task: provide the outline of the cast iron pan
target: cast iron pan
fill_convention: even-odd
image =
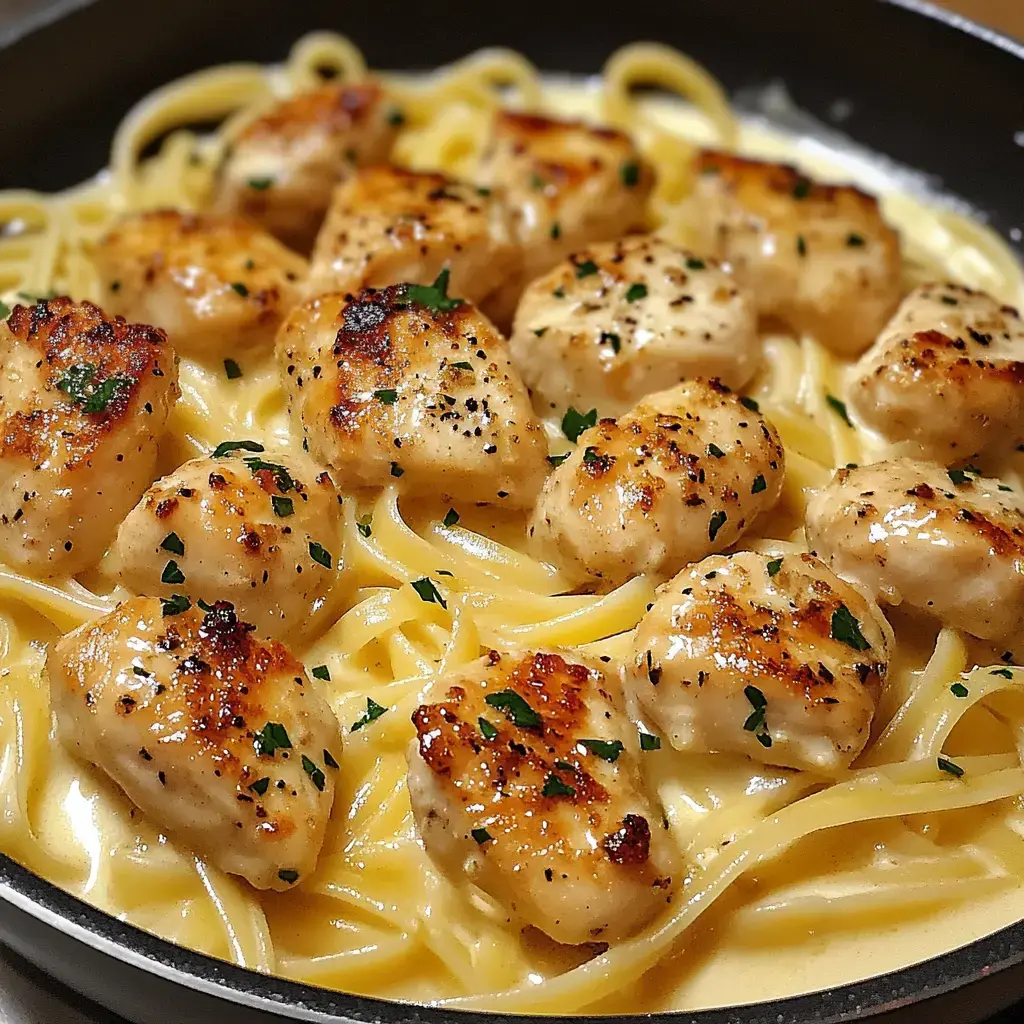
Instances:
[[[853,102],[841,131],[904,164],[929,171],[950,191],[968,200],[1021,252],[1024,202],[1024,101],[1024,47],[913,0],[634,0],[615,6],[568,0],[518,0],[505,4],[435,0],[430,4],[394,0],[384,8],[326,0],[284,3],[279,0],[58,0],[0,38],[0,187],[59,188],[92,174],[105,163],[112,132],[127,109],[150,89],[203,66],[234,60],[279,61],[294,38],[317,27],[343,30],[363,47],[372,66],[415,69],[438,66],[480,46],[502,44],[524,51],[542,69],[594,73],[617,45],[641,38],[677,45],[706,63],[733,91],[783,80],[798,105],[826,122],[836,100]],[[342,994],[257,975],[166,943],[87,906],[0,856],[0,939],[52,975],[97,1002],[141,1024],[254,1024],[267,1021],[378,1022],[385,1024],[493,1024],[505,1018],[427,1009]],[[839,990],[747,1007],[674,1016],[673,1024],[789,1024],[874,1018],[970,1024],[1024,996],[1024,922],[946,956]],[[640,1016],[614,1018],[621,1024],[641,1024]]]

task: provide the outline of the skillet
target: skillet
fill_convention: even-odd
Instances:
[[[0,187],[60,188],[86,178],[105,163],[112,132],[128,108],[145,93],[184,73],[231,60],[279,61],[297,36],[316,27],[342,30],[363,47],[371,66],[412,69],[438,66],[484,45],[508,45],[522,51],[542,69],[592,74],[619,44],[649,38],[680,47],[706,64],[734,93],[781,79],[798,107],[828,124],[843,107],[842,133],[904,165],[926,170],[945,190],[964,198],[1024,255],[1024,47],[918,0],[779,0],[769,5],[760,0],[643,0],[591,9],[577,0],[521,0],[505,6],[438,0],[428,6],[393,0],[383,20],[370,6],[345,9],[325,0],[283,5],[277,0],[178,0],[166,5],[133,0],[51,0],[0,34]],[[62,982],[139,1024],[256,1024],[269,1021],[376,1022],[383,1024],[501,1024],[514,1018],[435,1010],[338,993],[264,977],[172,945],[95,910],[0,855],[0,940]],[[1024,994],[1024,926],[1024,921],[961,949],[907,969],[830,991],[739,1008],[671,1015],[672,1024],[790,1024],[871,1019],[973,1022],[997,1011]],[[586,1020],[631,1024],[651,1019],[638,1016]]]

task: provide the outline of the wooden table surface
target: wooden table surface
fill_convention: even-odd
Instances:
[[[932,0],[940,5],[963,14],[975,20],[989,25],[1007,34],[1024,40],[1024,0]]]

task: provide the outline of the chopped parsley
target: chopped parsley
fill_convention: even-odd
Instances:
[[[645,283],[638,282],[634,282],[628,289],[625,296],[627,302],[632,303],[646,298],[648,294],[648,289]]]
[[[853,427],[853,424],[849,416],[846,404],[842,401],[831,394],[826,394],[826,400],[828,405],[848,426]]]
[[[640,746],[642,751],[651,751],[660,749],[661,745],[661,739],[657,735],[647,732],[640,732]]]
[[[481,716],[478,720],[480,731],[484,739],[489,741],[495,739],[498,734],[498,729],[489,721]]]
[[[708,533],[710,542],[714,542],[721,528],[727,522],[727,515],[725,511],[716,511],[710,516]]]
[[[372,530],[372,515],[368,515],[357,521],[357,529],[361,536],[367,538],[371,536]]]
[[[11,314],[11,310],[9,306],[5,303],[0,300],[0,319],[7,320]]]
[[[435,312],[444,312],[451,311],[463,303],[462,299],[448,297],[447,292],[450,276],[450,270],[446,267],[438,275],[433,284],[429,286],[412,284],[406,286],[406,297],[409,301],[426,307]]]
[[[778,558],[769,561],[766,566],[767,573],[769,577],[773,577],[780,571],[783,560],[782,558]]]
[[[794,199],[803,200],[810,194],[812,186],[810,181],[806,178],[800,177],[795,183],[790,193]]]
[[[535,328],[533,332],[535,336],[539,338],[544,336],[548,329],[547,327],[543,327],[539,328]]]
[[[297,871],[290,869],[283,869],[278,872],[279,879],[289,884],[293,884],[299,879],[299,874]]]
[[[175,560],[171,559],[167,563],[164,568],[161,575],[161,583],[166,584],[179,584],[185,582],[185,577],[183,573]]]
[[[88,363],[72,365],[56,385],[58,389],[64,392],[75,401],[84,401],[86,397],[86,388],[96,374],[96,366]]]
[[[962,778],[965,773],[964,769],[951,760],[940,755],[937,759],[937,765],[940,770],[957,778]]]
[[[525,699],[513,690],[508,689],[486,695],[485,702],[490,706],[503,711],[508,719],[517,727],[531,729],[540,728],[542,724],[541,716],[529,705]]]
[[[476,841],[477,844],[482,845],[487,842],[492,841],[492,838],[485,828],[473,828],[471,831],[472,838]]]
[[[849,233],[846,239],[846,245],[849,247],[863,247],[865,244],[865,239],[860,235],[856,233]]]
[[[110,402],[122,395],[125,390],[131,388],[133,381],[128,377],[117,375],[108,378],[90,390],[97,372],[97,367],[90,363],[72,365],[55,386],[74,401],[81,403],[83,412],[93,414],[105,412]]]
[[[390,475],[395,478],[400,478],[406,472],[399,466],[397,462],[392,461],[390,465]]]
[[[686,260],[686,267],[691,270],[697,271],[706,269],[706,262],[702,259],[690,256]]]
[[[387,114],[387,121],[390,126],[399,127],[405,123],[405,115],[401,108],[396,107],[392,107]]]
[[[248,297],[249,291],[246,285],[242,282],[232,282],[230,285],[231,289],[242,298]]]
[[[561,230],[559,222],[555,221],[552,225],[550,229],[550,237],[555,240],[559,239],[561,235]]]
[[[566,453],[558,455],[551,455],[547,456],[547,460],[552,467],[558,467],[567,459],[571,453]]]
[[[385,405],[389,406],[394,405],[397,400],[397,389],[378,389],[373,392],[373,397]]]
[[[258,756],[273,756],[278,749],[292,749],[292,744],[285,727],[279,723],[268,721],[262,730],[256,733],[252,744]]]
[[[545,188],[545,179],[535,172],[531,174],[530,183],[530,187],[534,190],[539,190]]]
[[[598,274],[598,265],[592,260],[588,260],[576,265],[576,275],[577,279],[581,279]]]
[[[765,477],[761,474],[758,474],[753,481],[751,489],[751,494],[757,494],[767,490],[767,485]]]
[[[212,458],[220,458],[233,452],[241,450],[256,453],[261,453],[265,451],[264,446],[257,442],[249,440],[242,440],[238,441],[223,441],[216,447],[212,453]]]
[[[796,244],[798,255],[802,257],[805,257],[807,253],[807,247],[804,235],[800,234],[797,237]]]
[[[184,555],[185,549],[183,543],[177,534],[173,532],[167,535],[161,543],[160,547],[164,550],[180,556]]]
[[[842,602],[832,614],[830,636],[834,639],[843,643],[858,651],[870,650],[871,645],[862,634],[859,622]]]
[[[148,679],[151,675],[151,673],[141,666],[133,665],[132,670],[134,674]]]
[[[275,179],[272,177],[249,178],[247,183],[249,188],[256,191],[265,191],[273,186]]]
[[[248,788],[249,790],[254,792],[261,796],[265,795],[269,787],[271,781],[269,777],[262,777],[251,784]]]
[[[1009,680],[1014,679],[1012,671],[1008,668],[998,668],[990,671],[991,675],[999,676]]]
[[[739,402],[747,409],[756,413],[760,413],[760,407],[757,401],[747,396],[741,395],[738,398]]]
[[[256,457],[242,459],[254,476],[263,471],[270,471],[274,476],[277,487],[283,492],[295,489],[295,482],[285,467],[279,464],[272,463]]]
[[[323,546],[316,542],[310,541],[308,547],[310,557],[319,564],[328,569],[332,569],[332,556]]]
[[[460,519],[458,512],[453,508],[449,508],[442,522],[445,527],[451,527],[457,524]]]
[[[616,333],[602,331],[600,337],[600,344],[610,344],[614,354],[619,354],[621,350],[621,337]]]
[[[447,609],[447,603],[438,590],[436,586],[431,579],[425,577],[415,581],[412,581],[411,585],[423,601],[427,603],[438,603],[442,608]]]
[[[313,677],[325,681],[331,681],[330,671],[326,665],[319,665],[312,668],[311,673]]]
[[[191,608],[191,602],[185,595],[173,595],[169,598],[161,598],[162,614],[165,617],[174,616],[182,613]]]
[[[472,371],[473,367],[469,361],[460,361],[449,364],[454,368],[462,370]]]
[[[595,407],[585,414],[578,412],[574,407],[570,406],[562,418],[561,427],[563,433],[571,442],[576,443],[581,434],[587,429],[595,426],[597,419],[597,411]]]
[[[110,402],[122,396],[126,390],[130,389],[133,383],[131,379],[123,376],[113,376],[102,382],[85,401],[82,407],[82,411],[89,414],[95,414],[105,412]]]
[[[351,727],[351,731],[354,732],[375,721],[387,712],[389,709],[378,704],[371,698],[367,698],[367,704],[366,711],[355,721]]]
[[[945,304],[953,306],[957,306],[959,303],[957,298],[948,295],[944,295],[940,297],[941,302]]]
[[[226,377],[230,380],[241,378],[243,374],[239,365],[235,360],[228,358],[223,361]]]
[[[947,469],[947,474],[952,482],[959,486],[969,484],[973,482],[966,468],[964,469],[955,469]]]
[[[726,454],[720,447],[713,443],[710,443],[707,447],[707,454],[718,459],[724,458]]]
[[[339,769],[339,764],[326,747],[322,752],[325,765],[330,768],[335,769]]]
[[[615,762],[624,749],[624,744],[620,740],[609,741],[594,739],[583,739],[578,742],[592,754],[611,763]]]
[[[565,293],[563,286],[557,286],[552,292],[553,296],[560,299],[565,297]]]
[[[303,753],[301,760],[303,769],[310,778],[313,784],[319,791],[323,792],[325,788],[326,778],[322,769],[318,766],[307,756]]]
[[[545,797],[556,797],[560,796],[575,797],[576,791],[574,787],[562,781],[559,777],[552,773],[546,777],[541,793]]]
[[[620,166],[619,173],[620,179],[626,188],[633,188],[638,184],[640,176],[640,169],[638,163],[634,161],[627,161]]]
[[[955,682],[950,686],[950,690],[953,695],[958,698],[966,698],[969,694],[968,688],[959,682]]]
[[[772,744],[772,739],[768,731],[765,714],[767,706],[767,701],[762,692],[755,686],[749,685],[744,688],[744,694],[753,709],[745,721],[743,726],[744,730],[755,734],[755,738],[766,748],[770,748]]]
[[[294,505],[292,499],[281,495],[272,495],[271,500],[273,509],[276,515],[283,518],[290,516],[294,513]]]

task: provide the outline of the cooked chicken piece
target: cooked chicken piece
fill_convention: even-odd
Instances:
[[[482,159],[478,175],[481,184],[501,190],[516,213],[517,236],[525,250],[524,276],[518,288],[550,269],[569,254],[596,242],[612,240],[647,227],[646,204],[654,183],[654,172],[625,133],[576,121],[567,121],[503,110],[496,114],[490,143]]]
[[[645,395],[692,376],[717,377],[731,388],[743,387],[755,372],[761,355],[753,297],[714,262],[704,260],[657,237],[635,236],[581,251],[529,286],[520,302],[510,343],[512,355],[539,410],[598,407],[607,416],[620,416]]]
[[[339,728],[332,712],[293,655],[280,643],[259,640],[224,601],[205,612],[188,608],[185,599],[134,598],[99,620],[83,625],[50,648],[47,664],[59,737],[71,751],[104,771],[148,818],[222,870],[245,877],[256,888],[286,890],[309,875],[315,867],[334,798],[334,774],[341,757]]]
[[[56,298],[28,307],[17,305],[0,331],[0,464],[3,483],[0,487],[0,558],[15,570],[39,577],[74,574],[99,560],[113,539],[117,524],[156,475],[157,443],[178,392],[175,354],[162,330],[113,318],[92,303]]]
[[[818,184],[791,166],[745,159],[717,151],[704,151],[698,159],[699,178],[691,206],[702,249],[730,263],[738,279],[754,289],[760,314],[786,322],[795,331],[810,335],[842,356],[856,356],[871,343],[900,300],[901,263],[898,234],[883,220],[875,198],[853,187]]]
[[[283,326],[278,341],[278,352],[290,390],[291,412],[303,429],[311,455],[335,468],[347,485],[378,487],[397,482],[404,492],[520,507],[532,505],[547,473],[545,434],[531,408],[526,390],[510,362],[506,342],[472,305],[445,297],[445,274],[431,287],[399,285],[381,290],[367,289],[354,298],[337,293],[321,296],[296,309]]]
[[[953,284],[926,284],[911,293],[857,365],[849,399],[860,419],[895,443],[904,442],[908,452],[943,461],[962,460],[978,453],[1012,449],[1024,438],[1024,325],[1015,309],[1001,305],[988,294]]]
[[[301,281],[307,270],[307,262],[258,228],[240,219],[163,210],[133,215],[123,220],[97,245],[94,260],[103,283],[106,303],[116,312],[131,318],[147,319],[164,327],[180,354],[199,359],[215,360],[270,343],[282,318],[299,300]]]
[[[880,600],[891,605],[904,605],[935,616],[943,623],[987,640],[1018,641],[1024,624],[1024,498],[997,480],[982,478],[975,470],[948,470],[936,464],[902,458],[853,469],[839,469],[831,482],[808,504],[806,530],[809,545],[841,576],[858,582]]]
[[[486,190],[433,173],[415,173],[388,166],[362,169],[335,190],[331,205],[315,246],[307,294],[312,297],[328,291],[354,294],[366,287],[383,288],[401,282],[429,285],[446,266],[451,273],[451,292],[487,310],[489,301],[519,266],[520,256],[505,207]]]
[[[239,614],[266,635],[280,639],[297,638],[309,633],[339,576],[334,570],[342,554],[342,522],[340,497],[328,472],[305,455],[264,452],[262,446],[243,441],[244,446],[220,457],[192,459],[153,485],[120,526],[114,550],[121,580],[136,593],[159,595],[184,594],[193,600],[218,598],[231,601]]]
[[[758,515],[772,508],[779,498],[784,474],[784,450],[774,426],[717,381],[694,380],[648,397],[617,422],[606,418],[580,435],[576,450],[549,476],[534,511],[528,531],[535,553],[581,579],[597,577],[611,588],[642,572],[669,577],[687,563],[733,545],[751,526]]]
[[[223,212],[245,216],[299,251],[309,251],[329,204],[333,187],[359,166],[382,163],[388,158],[402,115],[374,81],[353,84],[332,84],[282,100],[244,128],[229,149],[219,177],[216,204]]]
[[[646,714],[678,750],[690,752],[737,752],[768,764],[832,772],[848,766],[864,747],[887,668],[890,631],[879,609],[812,555],[775,557],[748,551],[728,556],[712,556],[688,567],[660,590],[656,602],[638,626],[628,680]]]
[[[624,712],[618,680],[557,653],[495,653],[444,681],[450,685],[444,701],[419,707],[412,717],[418,734],[410,749],[409,790],[419,831],[428,852],[455,877],[462,873],[500,901],[511,914],[564,944],[619,940],[636,931],[665,906],[677,866],[661,815],[646,794],[639,769],[637,730]]]

